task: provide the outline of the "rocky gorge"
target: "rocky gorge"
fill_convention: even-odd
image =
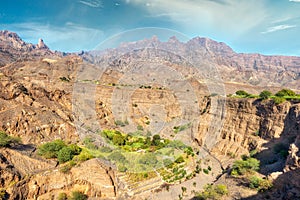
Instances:
[[[74,191],[79,191],[93,199],[173,199],[178,198],[191,199],[194,195],[193,191],[199,191],[208,183],[227,185],[229,192],[222,199],[295,199],[300,198],[300,186],[298,181],[300,161],[300,103],[296,99],[277,104],[271,99],[227,97],[226,95],[241,89],[257,94],[264,89],[276,90],[286,87],[299,91],[299,69],[300,57],[266,56],[255,54],[238,54],[225,44],[202,38],[196,38],[184,44],[173,38],[164,43],[154,39],[128,44],[116,50],[108,50],[102,54],[87,52],[81,55],[52,52],[41,40],[38,45],[26,44],[16,34],[6,31],[1,31],[0,103],[0,124],[1,130],[12,136],[21,138],[21,143],[0,148],[0,169],[1,199],[58,199],[61,192],[69,195]],[[102,157],[96,155],[73,166],[66,173],[62,169],[69,164],[61,164],[55,159],[46,159],[38,154],[39,145],[59,139],[71,144],[78,144],[82,145],[87,136],[92,137],[95,145],[106,146],[97,132],[99,128],[117,130],[128,133],[140,130],[142,135],[158,133],[163,138],[184,141],[192,147],[201,161],[201,168],[211,168],[208,174],[201,172],[193,178],[167,185],[160,175],[151,177],[135,182],[128,179],[129,175],[118,170],[116,166]],[[240,156],[252,154],[260,161],[260,175],[273,180],[273,186],[270,190],[259,192],[250,189],[229,175],[233,164]],[[204,67],[209,62],[219,70],[222,81],[214,90],[216,83],[207,84],[210,70]],[[180,56],[163,52],[154,48],[174,51],[174,44],[181,54],[199,68],[193,67]],[[189,171],[197,164],[192,164],[185,168]],[[145,50],[140,51],[134,50],[138,47]],[[185,127],[176,132],[177,127]]]

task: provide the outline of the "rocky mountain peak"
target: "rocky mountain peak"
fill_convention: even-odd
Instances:
[[[43,39],[40,38],[38,42],[37,47],[40,49],[48,49],[47,45],[44,43]]]
[[[190,45],[194,45],[199,46],[206,48],[209,51],[217,54],[221,54],[225,55],[230,54],[235,54],[235,52],[229,46],[222,42],[218,42],[214,40],[207,38],[200,37],[196,37],[192,39],[186,44]]]
[[[21,47],[25,45],[25,42],[15,33],[5,30],[4,31],[0,31],[0,42],[2,46],[3,44],[4,43],[14,48],[18,49],[23,48]]]
[[[20,60],[24,58],[31,58],[38,57],[46,55],[53,55],[56,54],[50,51],[50,50],[43,41],[42,39],[39,39],[38,44],[33,44],[24,42],[16,33],[5,30],[1,30],[3,31],[0,31],[0,67],[4,65],[13,61]]]

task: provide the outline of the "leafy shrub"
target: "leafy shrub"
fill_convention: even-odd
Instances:
[[[5,133],[6,132],[0,131],[0,147],[9,147],[12,145],[10,144],[15,144],[20,143],[21,139],[20,141],[20,138],[10,136]]]
[[[81,153],[82,149],[78,146],[74,144],[71,144],[71,145],[64,147],[58,152],[57,157],[59,162],[62,163],[72,160],[75,155],[79,155]]]
[[[58,154],[59,151],[63,148],[67,146],[64,142],[64,141],[57,139],[59,140],[52,141],[54,142],[49,142],[42,145],[38,148],[38,154],[48,159],[51,158],[57,158]]]
[[[207,169],[203,169],[203,171],[205,174],[209,174],[209,170]]]
[[[243,90],[238,90],[237,92],[236,90],[236,95],[241,96],[247,96],[250,94]]]
[[[81,192],[77,191],[73,191],[71,197],[67,199],[72,200],[87,200],[88,198],[89,197]]]
[[[161,145],[160,144],[161,137],[160,136],[160,135],[157,134],[153,136],[152,141],[152,145],[157,146]]]
[[[267,99],[272,96],[272,93],[270,91],[266,90],[265,90],[261,92],[259,96],[261,99]]]
[[[66,193],[62,192],[61,194],[60,192],[57,199],[60,200],[67,200],[68,198]]]
[[[243,160],[236,160],[233,165],[231,173],[231,175],[236,176],[245,174],[247,172],[255,171],[259,170],[260,162],[260,161],[254,158],[246,158]]]
[[[81,151],[81,153],[77,156],[76,157],[76,161],[85,162],[83,161],[89,160],[95,157],[89,152],[90,151],[85,150]]]
[[[227,186],[222,184],[218,185],[214,185],[206,184],[208,185],[204,186],[204,190],[200,193],[198,193],[195,197],[195,199],[201,200],[212,199],[219,199],[223,196],[228,194],[228,191]]]
[[[290,96],[296,96],[296,93],[293,91],[289,89],[283,89],[279,91],[274,95],[279,97]]]
[[[270,189],[272,187],[272,183],[269,180],[260,178],[256,176],[252,176],[251,178],[250,176],[249,183],[249,187],[252,189],[257,189],[259,191],[264,191]]]

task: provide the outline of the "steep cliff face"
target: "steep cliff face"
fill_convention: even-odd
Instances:
[[[252,99],[226,98],[226,111],[223,116],[223,123],[219,132],[217,141],[211,151],[221,159],[228,159],[228,157],[238,157],[243,154],[247,154],[250,150],[262,150],[266,148],[265,145],[268,141],[276,141],[273,145],[276,143],[284,142],[288,139],[295,138],[299,132],[298,127],[299,119],[299,112],[300,104],[294,104],[287,102],[277,105],[271,100],[264,101]],[[212,136],[210,130],[210,123],[213,118],[209,110],[201,114],[198,134],[194,137],[199,143],[201,145],[205,145],[205,141]]]

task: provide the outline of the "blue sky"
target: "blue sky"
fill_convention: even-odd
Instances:
[[[197,36],[209,38],[227,43],[237,52],[246,52],[269,54],[296,55],[300,56],[300,4],[300,0],[15,0],[7,1],[1,0],[0,11],[0,29],[7,29],[18,33],[26,42],[37,43],[38,38],[43,38],[45,42],[51,49],[70,52],[93,49],[103,41],[118,33],[132,29],[147,27],[154,27],[171,29],[192,38]],[[142,39],[137,30],[131,39]],[[159,35],[154,29],[148,34]],[[174,33],[166,30],[166,35]]]

